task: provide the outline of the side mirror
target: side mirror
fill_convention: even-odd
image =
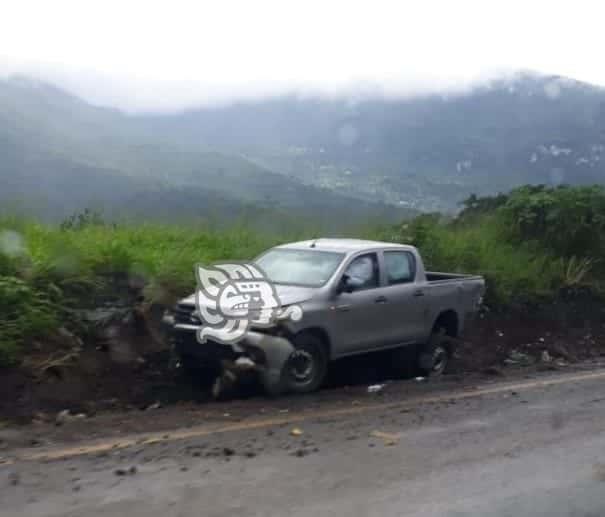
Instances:
[[[358,279],[353,278],[346,274],[343,274],[339,283],[337,290],[337,294],[346,293],[350,293],[354,292],[357,288],[361,287],[362,283]]]

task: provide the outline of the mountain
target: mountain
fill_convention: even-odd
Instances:
[[[493,194],[521,184],[602,183],[605,179],[605,89],[562,77],[521,73],[474,88],[466,93],[395,98],[369,93],[362,96],[322,97],[287,96],[193,109],[171,114],[129,114],[92,105],[52,85],[29,78],[18,77],[0,81],[0,202],[12,210],[16,204],[28,212],[57,220],[85,207],[102,208],[108,216],[181,220],[195,218],[219,220],[264,218],[269,221],[312,219],[336,227],[377,218],[395,220],[419,211],[454,211],[468,194]]]
[[[326,189],[303,183],[299,179],[270,171],[233,152],[218,152],[210,147],[194,143],[184,146],[169,132],[156,134],[153,127],[140,118],[132,117],[116,110],[95,107],[52,85],[28,78],[17,77],[0,82],[0,177],[3,187],[0,193],[0,201],[10,212],[16,209],[57,221],[84,207],[101,209],[108,218],[166,219],[177,220],[210,218],[216,221],[255,218],[296,220],[305,216],[311,223],[320,222],[329,227],[340,227],[375,218],[398,219],[411,212],[381,203],[353,199]]]
[[[169,134],[183,145],[201,145],[224,152],[237,153],[268,169],[294,176],[309,184],[329,188],[336,192],[366,200],[380,201],[426,210],[454,210],[459,201],[471,193],[486,194],[509,189],[521,183],[602,183],[605,178],[605,89],[565,78],[525,72],[484,85],[464,94],[435,95],[402,99],[385,98],[378,96],[326,99],[293,96],[192,110],[168,116],[148,115],[138,121],[157,135]]]

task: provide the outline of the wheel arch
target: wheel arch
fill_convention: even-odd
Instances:
[[[311,327],[302,329],[294,334],[293,338],[301,335],[308,334],[312,335],[320,340],[325,348],[326,356],[330,361],[332,355],[332,349],[330,337],[326,330],[321,327]]]
[[[453,338],[458,338],[460,329],[460,324],[459,317],[455,310],[451,309],[441,311],[435,320],[431,330],[431,334],[440,328],[444,328],[446,335]]]

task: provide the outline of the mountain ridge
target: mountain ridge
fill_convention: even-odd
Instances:
[[[171,114],[126,114],[116,109],[94,106],[50,84],[22,77],[0,81],[0,144],[6,157],[18,151],[27,156],[49,155],[80,166],[114,173],[133,183],[204,192],[204,196],[224,196],[226,200],[274,207],[298,214],[315,212],[344,214],[355,204],[352,214],[361,218],[387,214],[391,218],[420,211],[456,211],[459,202],[471,194],[495,194],[523,183],[570,184],[603,183],[605,176],[605,89],[568,78],[525,71],[495,80],[463,93],[446,93],[394,99],[366,94],[353,98],[334,98],[285,96],[187,110]],[[6,163],[0,169],[0,177],[12,174],[17,179],[24,174],[18,167],[9,172]]]

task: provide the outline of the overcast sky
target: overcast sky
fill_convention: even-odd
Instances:
[[[353,88],[378,86],[389,95],[464,88],[499,73],[522,68],[568,76],[605,86],[605,1],[481,0],[346,1],[334,0],[199,0],[195,1],[111,0],[0,0],[0,74],[25,73],[54,81],[97,103],[135,110],[170,109],[196,104],[291,91],[336,93]]]

